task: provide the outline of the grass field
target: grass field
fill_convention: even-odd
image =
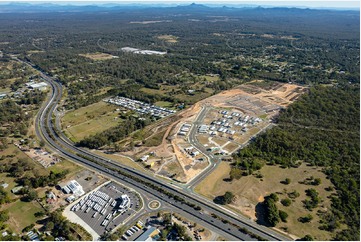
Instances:
[[[20,233],[23,228],[33,223],[35,224],[35,222],[39,219],[34,216],[34,213],[38,212],[43,210],[40,205],[35,202],[23,202],[19,200],[15,201],[17,202],[10,203],[10,204],[6,206],[6,210],[8,210],[10,219],[7,223],[10,229],[14,231],[15,232]]]
[[[237,144],[231,142],[229,143],[225,146],[222,148],[228,151],[228,153],[231,153],[232,152],[239,147]]]
[[[7,183],[8,185],[8,187],[3,189],[7,192],[8,192],[9,195],[11,199],[15,198],[16,197],[12,192],[11,194],[11,189],[15,187],[16,186],[17,186],[16,182],[13,180],[16,180],[12,177],[8,177],[6,173],[0,173],[0,184]],[[1,162],[0,164],[1,166]]]
[[[13,144],[9,144],[9,147],[1,152],[0,155],[6,156],[9,155],[16,155],[14,156],[18,159],[24,159],[31,162],[35,165],[35,172],[38,174],[43,175],[47,175],[48,173],[48,172],[42,165],[35,161],[31,159],[24,153],[20,150],[14,145]],[[5,161],[0,161],[0,166],[3,162]]]
[[[165,130],[156,134],[150,138],[146,140],[144,145],[147,147],[157,146],[161,144],[162,142],[163,137],[165,134],[167,130]]]
[[[230,166],[228,163],[222,162],[218,167],[195,188],[196,192],[205,196],[212,200],[217,196],[222,195],[227,191],[233,192],[237,197],[236,201],[231,207],[242,213],[248,205],[242,203],[246,201],[254,206],[259,202],[263,201],[263,197],[278,191],[280,200],[287,196],[285,192],[290,192],[294,190],[300,192],[300,197],[296,198],[289,207],[285,207],[279,201],[276,206],[281,210],[283,210],[289,214],[288,223],[279,223],[276,228],[287,227],[290,234],[301,237],[307,234],[311,234],[316,240],[329,240],[331,236],[330,232],[323,231],[318,229],[319,223],[319,219],[317,213],[317,209],[330,209],[330,201],[327,197],[332,193],[325,190],[326,187],[332,186],[331,182],[327,180],[325,175],[316,168],[307,166],[303,164],[298,168],[283,169],[277,166],[265,166],[259,171],[263,176],[262,180],[253,176],[242,177],[241,179],[230,182],[223,181],[223,179],[229,177]],[[319,206],[311,212],[304,208],[302,201],[306,199],[305,189],[313,188],[317,190],[323,201]],[[298,183],[311,176],[322,179],[322,184],[318,186],[307,185]],[[302,223],[298,221],[299,217],[309,214],[313,215],[314,219],[309,223]],[[290,177],[291,181],[290,185],[285,185],[280,182]]]
[[[209,144],[208,137],[209,137],[208,135],[204,135],[200,134],[201,135],[197,135],[197,137],[196,137],[199,142],[203,145],[205,144]]]
[[[208,82],[212,82],[220,80],[219,76],[212,76],[206,75],[202,75],[198,77],[203,78],[205,78]]]
[[[167,42],[172,43],[176,43],[178,38],[178,37],[171,35],[161,35],[156,37],[159,39],[164,40]]]
[[[62,120],[62,125],[66,132],[69,138],[70,138],[74,141],[78,141],[82,139],[87,136],[92,135],[105,130],[109,128],[117,126],[121,121],[119,117],[119,111],[115,111],[118,107],[106,103],[100,100],[100,102],[66,113]]]
[[[117,56],[109,55],[111,54],[102,53],[96,52],[98,53],[93,53],[81,54],[78,55],[94,60],[106,60],[115,58],[119,58]]]
[[[212,140],[213,141],[216,143],[220,146],[222,146],[228,142],[228,140],[224,138],[217,137],[213,137]]]
[[[174,96],[182,102],[190,102],[194,103],[212,95],[213,91],[213,90],[209,88],[205,88],[205,92],[201,93],[197,92],[193,95],[183,94],[177,94]],[[174,86],[162,85],[160,89],[142,88],[139,90],[145,93],[150,94],[164,96],[168,95],[170,94],[166,94],[174,89],[175,91],[179,90],[179,86]],[[189,86],[189,89],[196,89],[200,88],[200,86]]]
[[[69,173],[68,173],[66,178],[64,179],[67,179],[73,176],[77,173],[84,169],[84,168],[73,163],[67,160],[62,160],[64,161],[59,162],[56,164],[48,168],[49,171],[54,171],[52,172],[58,173],[65,170],[69,170]]]
[[[156,102],[153,104],[160,107],[169,108],[173,107],[173,104],[170,102],[164,101],[159,101],[157,102]]]

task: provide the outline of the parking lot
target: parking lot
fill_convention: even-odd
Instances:
[[[142,205],[138,195],[127,188],[121,186],[113,182],[111,182],[106,185],[86,195],[71,207],[71,211],[73,212],[91,227],[96,233],[100,235],[107,231],[110,231],[120,224],[124,223],[129,217],[136,213],[136,211],[140,209]]]
[[[113,97],[115,98],[104,99],[104,101],[110,103],[124,107],[131,110],[137,111],[138,113],[145,114],[149,114],[155,117],[163,118],[172,114],[176,112],[173,110],[168,109],[160,107],[146,103],[140,101],[122,97]]]

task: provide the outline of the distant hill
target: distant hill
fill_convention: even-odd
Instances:
[[[103,4],[78,5],[66,4],[46,3],[42,4],[38,3],[22,3],[15,2],[11,3],[0,4],[0,13],[29,13],[62,12],[85,12],[108,11],[118,11],[127,10],[129,11],[134,10],[145,9],[154,11],[165,10],[178,13],[191,12],[216,13],[221,11],[234,12],[238,12],[244,10],[248,10],[252,9],[256,11],[268,11],[271,9],[281,12],[291,12],[303,10],[304,11],[310,11],[310,9],[291,7],[293,8],[279,7],[261,7],[254,5],[233,5],[229,6],[215,5],[207,5],[194,3],[187,5],[163,4],[132,4],[126,5],[113,3]],[[360,12],[356,10],[351,10],[355,12]]]

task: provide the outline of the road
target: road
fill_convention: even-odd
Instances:
[[[265,227],[255,224],[251,221],[245,221],[221,208],[209,201],[207,201],[188,193],[150,175],[142,173],[138,171],[102,157],[94,154],[87,150],[79,148],[61,135],[61,131],[57,130],[52,121],[52,116],[62,96],[62,86],[45,73],[41,72],[41,77],[51,85],[51,96],[40,110],[36,118],[36,134],[46,142],[48,146],[64,157],[107,176],[116,181],[124,184],[149,197],[155,198],[162,201],[168,207],[186,217],[203,225],[230,240],[256,240],[238,229],[243,228],[267,240],[289,240],[291,239],[282,235]],[[198,211],[188,204],[194,204],[194,206],[200,206],[202,210]],[[174,199],[175,194],[179,200]],[[211,217],[212,214],[218,218]]]

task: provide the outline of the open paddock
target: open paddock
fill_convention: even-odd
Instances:
[[[98,61],[103,60],[107,60],[116,58],[120,58],[118,56],[114,56],[109,54],[103,53],[88,53],[86,54],[79,54],[79,56],[80,56],[91,59],[92,60]]]

